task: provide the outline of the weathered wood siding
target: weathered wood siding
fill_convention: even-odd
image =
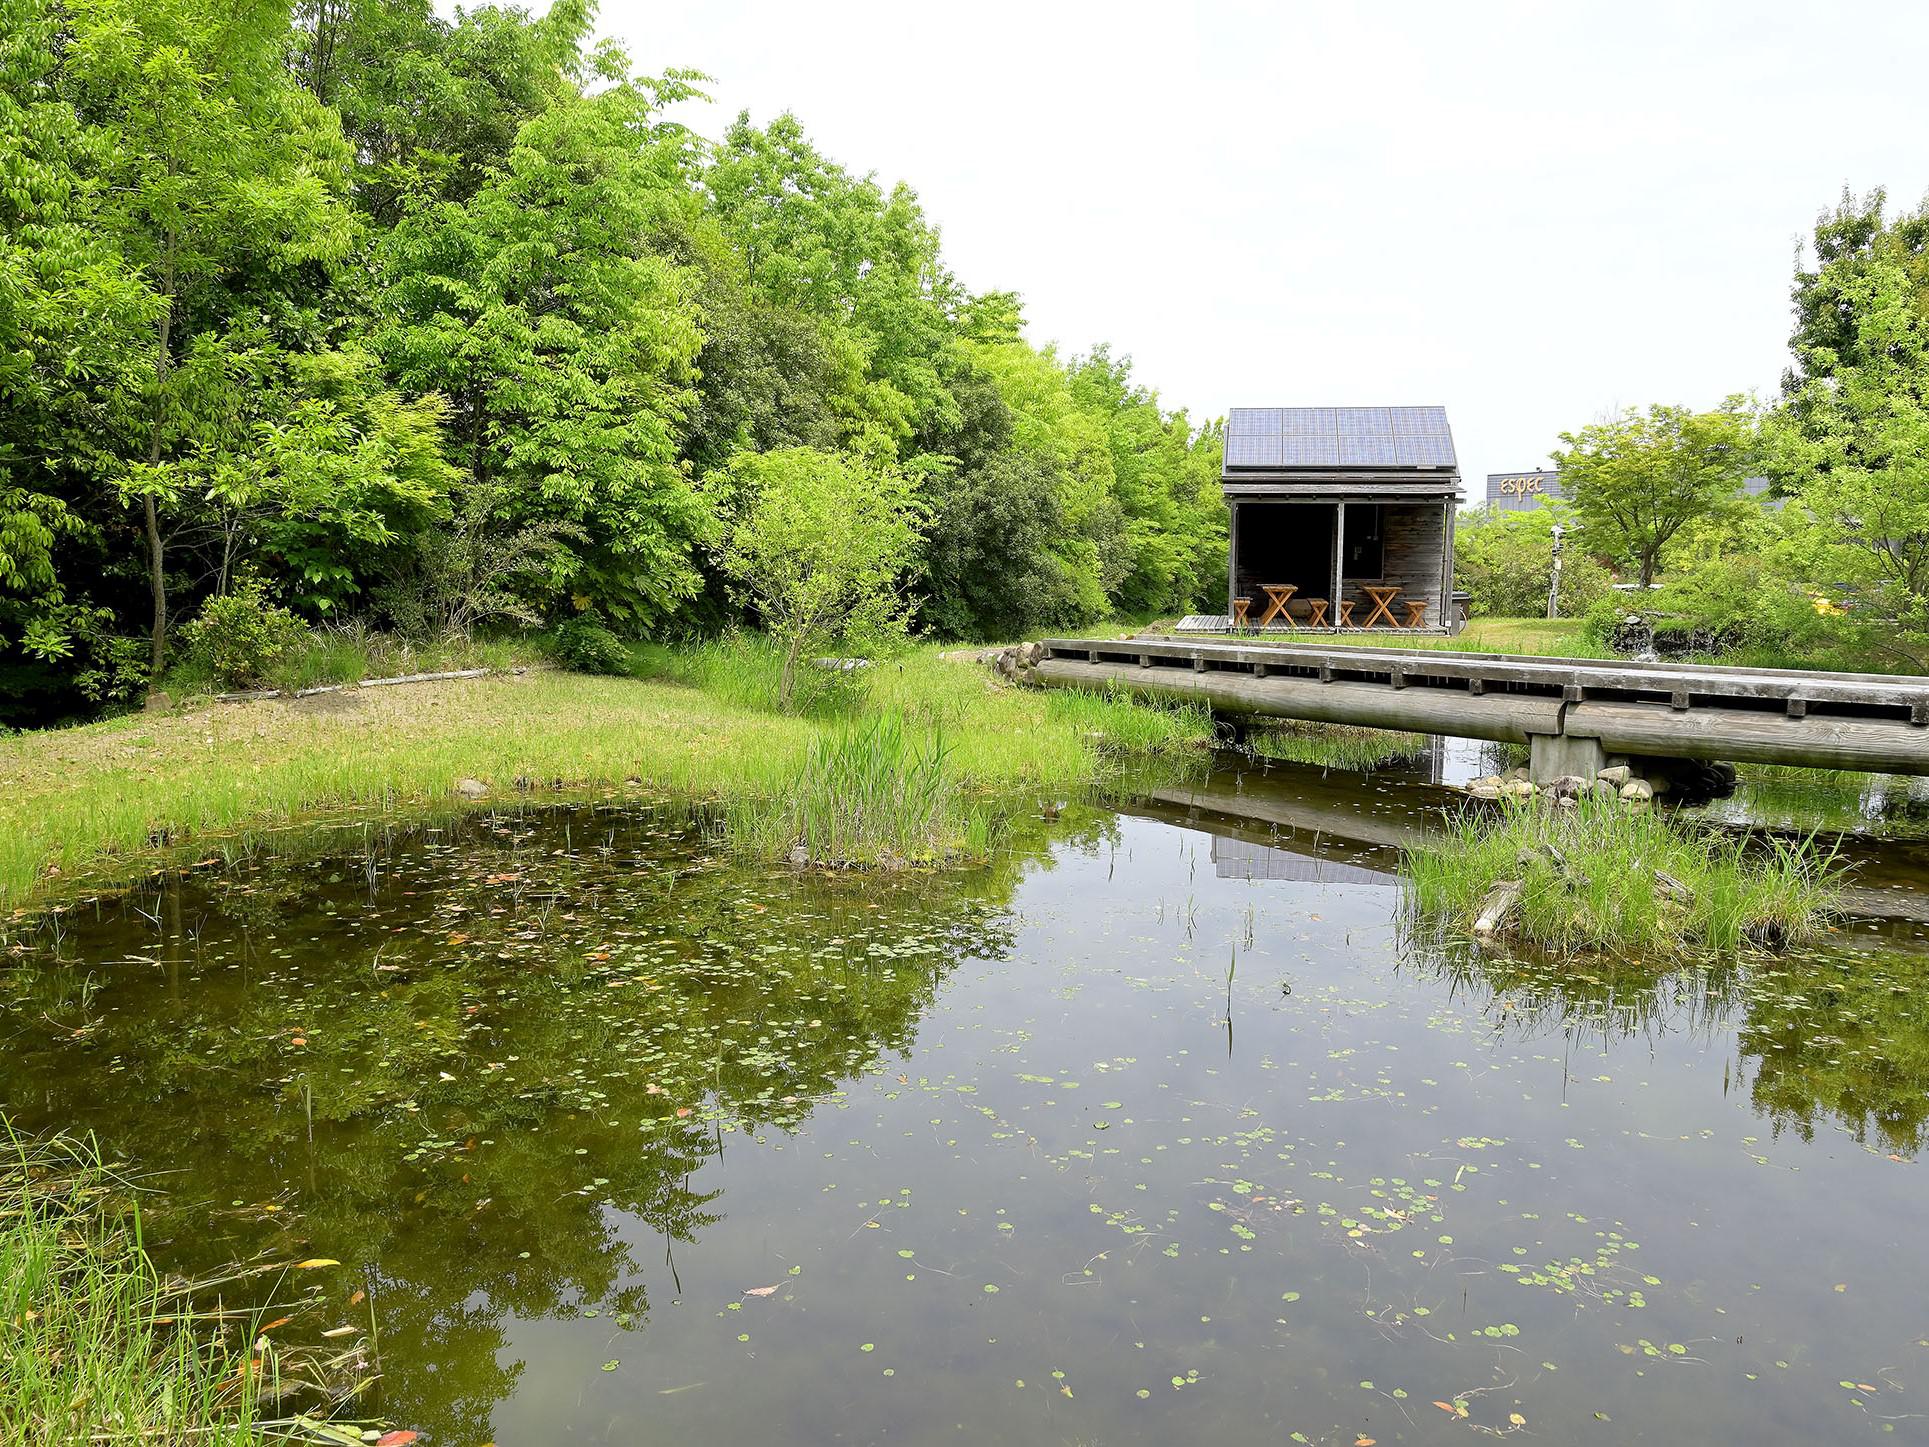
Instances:
[[[1441,602],[1446,569],[1447,536],[1445,506],[1438,503],[1414,505],[1387,505],[1382,509],[1382,577],[1345,577],[1344,586],[1346,596],[1357,599],[1355,622],[1363,621],[1371,603],[1358,591],[1361,583],[1399,587],[1402,598],[1395,603],[1395,617],[1404,617],[1404,602],[1409,599],[1428,603],[1427,624],[1442,624]]]

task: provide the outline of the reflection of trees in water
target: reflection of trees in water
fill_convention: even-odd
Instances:
[[[383,1410],[454,1440],[487,1440],[492,1406],[512,1389],[520,1368],[508,1355],[508,1319],[595,1310],[618,1326],[642,1324],[648,1311],[631,1242],[654,1233],[667,1253],[717,1219],[725,1204],[696,1175],[736,1135],[788,1127],[886,1053],[908,1049],[940,983],[960,959],[1001,956],[1011,945],[1003,902],[1045,839],[1044,829],[986,870],[941,878],[819,877],[725,865],[687,820],[581,809],[472,820],[412,841],[389,839],[353,858],[268,861],[228,874],[175,881],[87,920],[67,919],[56,962],[18,972],[0,1059],[0,1095],[28,1126],[90,1129],[141,1169],[173,1172],[157,1226],[169,1264],[189,1269],[282,1240],[351,1261],[332,1290],[366,1290],[376,1307],[386,1367]]]
[[[1701,963],[1665,968],[1582,958],[1504,954],[1409,933],[1397,967],[1425,972],[1489,1020],[1496,1034],[1521,1042],[1558,1037],[1597,1048],[1679,1034],[1711,1043],[1732,1028],[1752,1105],[1778,1133],[1790,1129],[1808,1141],[1819,1123],[1833,1120],[1859,1141],[1898,1154],[1915,1155],[1929,1143],[1929,1017],[1919,1005],[1929,987],[1929,957],[1903,949],[1798,959],[1754,956],[1740,963]]]
[[[1921,1006],[1929,980],[1929,962],[1919,953],[1896,951],[1816,960],[1778,962],[1760,967],[1738,1038],[1742,1055],[1753,1061],[1752,1102],[1779,1132],[1787,1128],[1810,1140],[1818,1121],[1833,1116],[1859,1142],[1899,1154],[1916,1155],[1929,1140],[1929,1015]]]

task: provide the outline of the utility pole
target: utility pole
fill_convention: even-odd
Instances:
[[[1552,528],[1552,555],[1549,590],[1546,615],[1549,620],[1555,619],[1557,614],[1562,566],[1562,547],[1565,528],[1557,522]]]

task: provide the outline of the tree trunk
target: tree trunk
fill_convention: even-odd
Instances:
[[[780,677],[779,700],[780,711],[788,712],[793,691],[796,662],[804,640],[801,632],[793,638],[786,652]]]
[[[152,600],[152,619],[150,677],[158,680],[164,666],[167,613],[163,543],[159,528],[156,502],[151,494],[144,499],[145,524],[148,546],[149,581]]]
[[[170,364],[171,329],[175,281],[174,267],[176,238],[170,230],[165,244],[164,287],[165,306],[157,322],[157,354],[155,370],[155,393],[150,421],[149,464],[157,467],[162,458],[165,409],[165,390]],[[165,662],[167,611],[163,539],[159,528],[157,503],[153,493],[154,479],[149,478],[149,490],[144,499],[144,517],[148,548],[149,581],[152,599],[152,617],[150,678],[158,680]]]

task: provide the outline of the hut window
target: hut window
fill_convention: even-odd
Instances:
[[[1345,509],[1344,574],[1349,577],[1378,578],[1384,576],[1384,560],[1382,534],[1382,507],[1377,504],[1351,504]]]

